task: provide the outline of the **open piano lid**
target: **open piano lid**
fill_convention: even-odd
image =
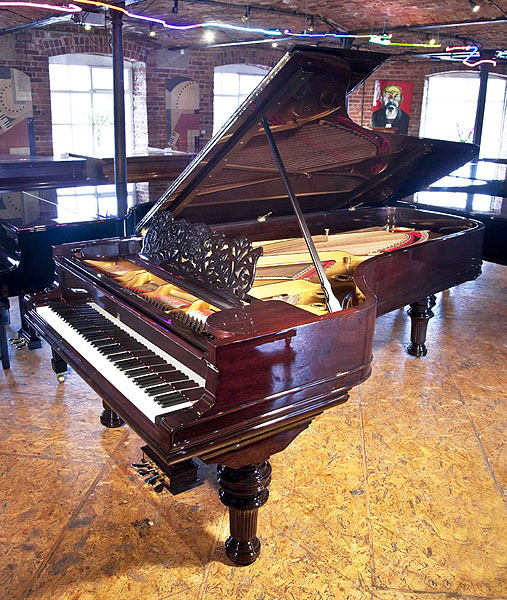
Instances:
[[[170,187],[138,226],[139,232],[159,210],[170,210],[174,217],[211,224],[254,219],[264,215],[277,216],[291,214],[292,209],[260,119],[266,116],[294,190],[303,211],[307,213],[379,205],[405,197],[437,180],[473,158],[477,153],[477,147],[469,144],[424,139],[366,129],[353,122],[347,115],[346,97],[388,58],[387,54],[294,46],[278,63]]]

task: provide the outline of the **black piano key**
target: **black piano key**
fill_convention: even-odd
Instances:
[[[186,381],[171,383],[172,387],[173,387],[178,390],[183,390],[195,387],[198,385],[193,381],[191,380]]]
[[[147,349],[143,351],[130,351],[129,354],[131,358],[139,359],[143,364],[150,365],[155,365],[160,363],[163,364],[163,359],[162,359]],[[117,359],[120,360],[126,360],[124,359]]]
[[[142,362],[151,368],[154,369],[157,367],[167,366],[167,363],[164,362],[164,360],[154,353],[144,355],[136,355]]]
[[[158,387],[166,385],[162,380],[155,375],[150,375],[143,378],[136,378],[136,385],[141,388],[147,391],[149,389],[154,387]]]
[[[158,396],[162,395],[165,393],[170,393],[174,391],[174,389],[171,385],[162,383],[161,385],[153,386],[152,386],[145,390],[146,393],[154,398]]]
[[[144,366],[142,362],[135,358],[129,358],[124,360],[114,361],[115,364],[119,370],[124,371],[128,371],[133,369],[131,368],[140,368]]]
[[[175,367],[174,366],[167,363],[163,363],[159,365],[150,365],[150,367],[153,371],[153,372],[158,374],[163,378],[164,378],[166,374],[176,371]]]
[[[160,374],[161,376],[164,380],[165,381],[169,383],[189,380],[188,376],[184,374],[177,370],[173,370],[175,371],[163,372]]]
[[[141,368],[133,370],[129,373],[125,373],[128,377],[134,379],[142,375],[149,374],[153,373],[152,372],[148,367],[141,367]]]
[[[203,389],[199,387],[196,387],[188,390],[176,391],[155,397],[153,400],[163,408],[168,408],[172,406],[184,403],[189,401],[192,402],[199,400],[203,394]]]
[[[108,360],[113,361],[116,359],[120,359],[120,357],[126,357],[131,355],[119,344],[115,344],[108,347],[104,347],[99,350],[104,356],[108,357]]]
[[[156,403],[160,405],[163,408],[167,408],[173,405],[180,404],[184,401],[183,397],[180,393],[176,392],[172,392],[163,395],[154,399]]]
[[[86,340],[93,346],[97,348],[106,347],[106,346],[110,346],[116,343],[116,342],[113,338],[109,337],[101,337],[91,340]]]

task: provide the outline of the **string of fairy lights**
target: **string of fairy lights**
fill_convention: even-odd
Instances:
[[[383,33],[379,35],[365,34],[354,34],[327,32],[319,33],[313,31],[293,32],[288,29],[269,29],[231,24],[227,23],[211,21],[183,25],[170,23],[163,19],[142,14],[134,13],[120,6],[97,0],[79,0],[63,5],[50,4],[25,0],[0,0],[0,8],[5,7],[28,7],[69,14],[77,14],[85,11],[81,4],[117,11],[129,18],[145,22],[150,25],[150,35],[154,36],[154,26],[160,26],[166,29],[182,32],[200,29],[205,30],[208,34],[214,30],[226,30],[267,36],[266,42],[272,42],[273,46],[277,46],[277,40],[294,38],[303,39],[364,39],[371,43],[389,46],[437,48],[442,46],[433,39],[426,43],[408,43],[392,41],[392,34]],[[475,67],[481,64],[488,63],[496,65],[496,59],[480,59],[480,51],[477,45],[455,46],[445,48],[447,53],[467,53],[462,63],[469,67]],[[211,41],[209,34],[206,41]]]

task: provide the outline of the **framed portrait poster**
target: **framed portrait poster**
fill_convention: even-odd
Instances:
[[[386,80],[376,80],[375,87],[371,125],[375,128],[393,128],[397,133],[404,134],[408,133],[413,92],[413,82],[408,81]]]

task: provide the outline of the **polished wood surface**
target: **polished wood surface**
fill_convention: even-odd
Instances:
[[[49,189],[60,187],[91,185],[105,185],[114,183],[114,158],[98,158],[76,155],[71,155],[66,158],[39,156],[24,156],[0,155],[0,192]],[[155,181],[159,180],[169,182],[175,179],[191,161],[195,155],[190,153],[158,153],[133,156],[127,157],[127,181],[133,183]]]

